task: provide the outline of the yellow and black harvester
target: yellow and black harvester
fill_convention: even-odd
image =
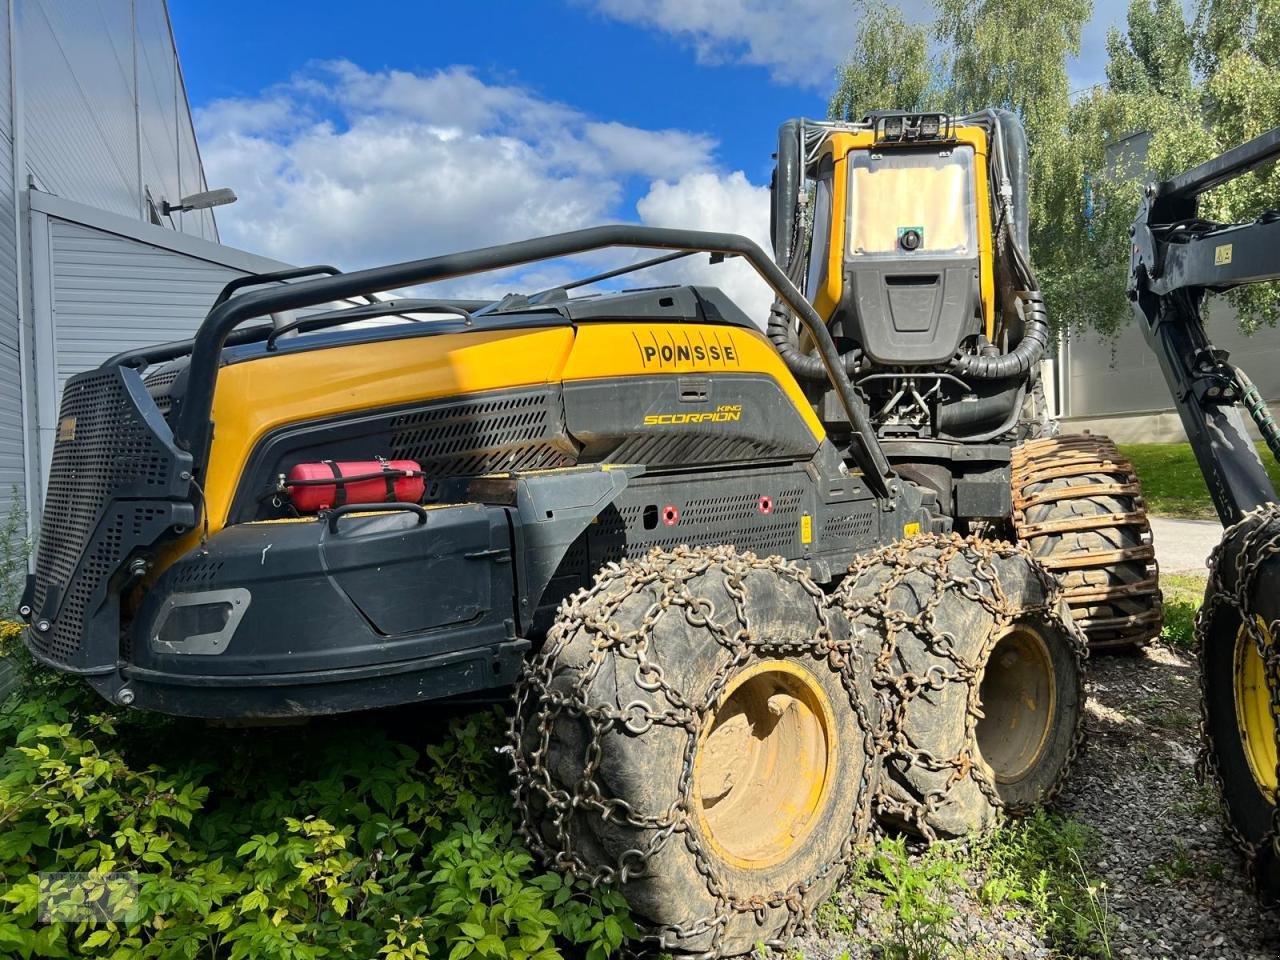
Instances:
[[[777,262],[739,235],[612,225],[346,274],[320,267],[234,281],[219,297],[192,340],[128,352],[66,383],[35,565],[22,605],[30,651],[49,667],[81,676],[111,702],[177,715],[248,720],[296,717],[514,692],[511,749],[516,802],[530,847],[559,868],[621,887],[650,940],[668,950],[728,956],[787,939],[859,853],[873,816],[928,837],[960,834],[1043,801],[1058,789],[1079,743],[1084,635],[1071,614],[1089,599],[1111,604],[1113,583],[1072,582],[1061,533],[1117,525],[1128,509],[1036,515],[1037,506],[1092,502],[1099,482],[1131,496],[1093,447],[1018,443],[1048,426],[1029,401],[1047,331],[1026,252],[1021,149],[1011,118],[882,115],[857,125],[789,124],[779,156]],[[489,301],[376,298],[376,294],[611,247],[651,248],[659,256],[555,289]],[[581,295],[586,285],[698,253],[747,261],[778,297],[769,336],[714,287],[668,286]],[[1081,568],[1099,568],[1088,543],[1073,553]]]

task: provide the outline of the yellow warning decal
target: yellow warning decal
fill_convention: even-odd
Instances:
[[[813,539],[812,518],[809,514],[805,513],[800,517],[800,535],[801,543],[805,545],[811,544]]]
[[[1233,245],[1229,243],[1216,246],[1214,253],[1214,262],[1216,266],[1230,265],[1232,261]]]
[[[921,524],[918,522],[904,524],[903,531],[903,537],[913,537],[919,535],[921,532]]]

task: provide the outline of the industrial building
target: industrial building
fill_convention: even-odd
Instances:
[[[0,515],[13,508],[26,510],[32,529],[38,522],[42,478],[51,453],[63,380],[126,348],[177,338],[194,328],[223,284],[235,276],[281,268],[280,263],[220,245],[213,209],[181,210],[182,200],[225,185],[206,183],[166,3],[157,0],[0,0],[0,245]]]

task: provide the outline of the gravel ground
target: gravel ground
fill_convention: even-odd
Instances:
[[[1106,884],[1100,888],[1112,918],[1111,954],[1115,957],[1256,960],[1280,957],[1280,916],[1260,906],[1248,886],[1239,862],[1222,829],[1213,788],[1197,786],[1194,773],[1198,715],[1196,670],[1187,652],[1158,644],[1132,656],[1095,656],[1090,663],[1087,752],[1077,765],[1055,809],[1094,830],[1098,841],[1084,866],[1090,876]],[[977,958],[1063,957],[1077,955],[1038,937],[1032,916],[1024,909],[1003,907],[998,917],[972,893],[984,879],[970,869],[965,881],[944,894],[958,913],[947,936],[951,948],[924,951],[920,956],[951,955]],[[845,889],[821,913],[816,930],[793,946],[805,959],[882,956],[870,943],[882,938],[887,920],[878,897]]]

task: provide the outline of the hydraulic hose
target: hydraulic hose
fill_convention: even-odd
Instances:
[[[792,322],[790,310],[779,300],[775,300],[771,308],[766,333],[791,373],[799,379],[812,380],[825,380],[827,376],[820,357],[816,353],[804,354],[799,349],[798,336]],[[847,375],[852,376],[859,370],[862,359],[862,351],[856,347],[841,354],[840,359]]]
[[[1002,108],[994,108],[993,112],[999,120],[1000,143],[1004,156],[1004,164],[1012,190],[1013,237],[1024,254],[1029,250],[1028,149],[1025,130],[1021,121],[1015,113]]]
[[[977,387],[979,396],[973,400],[954,402],[937,408],[936,423],[940,439],[980,442],[993,438],[1012,429],[1023,404],[1026,388],[1025,378],[1017,378],[1004,385],[994,381],[987,381]],[[966,432],[984,426],[988,428],[979,435]]]
[[[995,380],[1026,376],[1043,357],[1049,341],[1049,329],[1045,307],[1039,291],[1030,290],[1018,293],[1018,300],[1024,319],[1024,335],[1016,347],[1008,353],[997,356],[958,355],[953,361],[950,368],[952,373],[981,380]]]

